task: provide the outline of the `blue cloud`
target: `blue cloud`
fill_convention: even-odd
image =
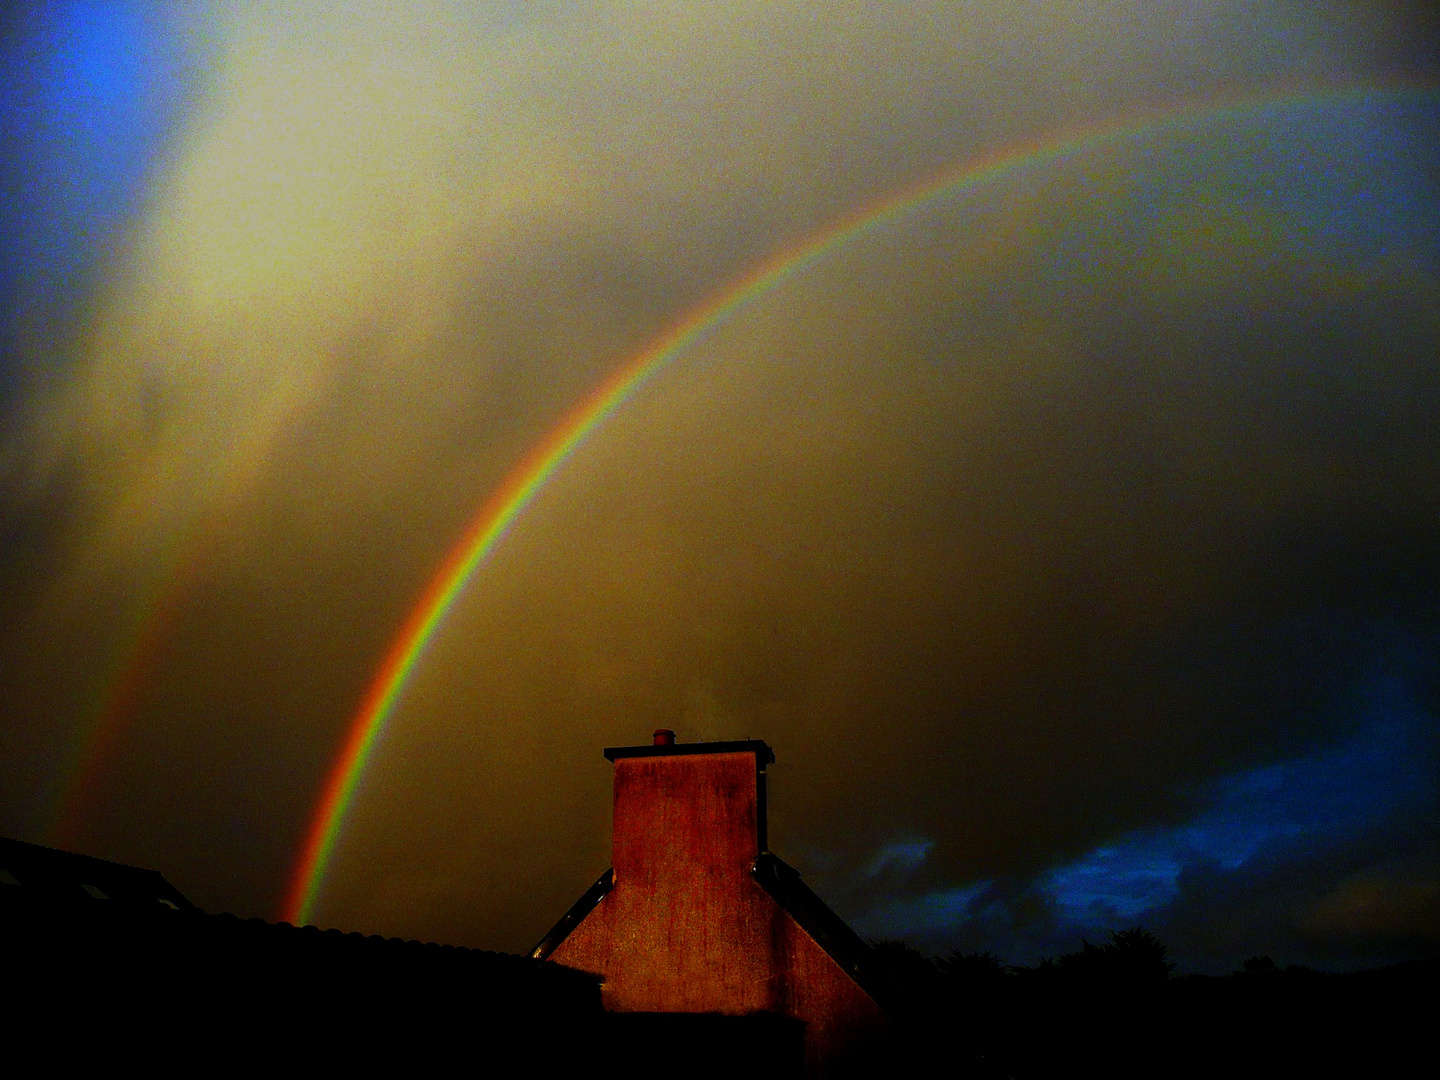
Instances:
[[[892,901],[856,920],[856,927],[862,934],[880,938],[915,936],[927,936],[954,928],[971,917],[974,903],[990,889],[990,882],[983,881],[961,887],[940,889]]]
[[[962,937],[1023,952],[1071,946],[1077,934],[1100,933],[1131,922],[1164,921],[1166,908],[1180,898],[1185,876],[1222,877],[1244,870],[1265,873],[1330,853],[1410,816],[1434,792],[1428,743],[1434,720],[1409,696],[1404,681],[1386,678],[1371,683],[1358,725],[1348,737],[1310,753],[1228,775],[1212,783],[1200,800],[1202,808],[1185,824],[1136,830],[1099,845],[1084,856],[1027,881],[1001,885],[988,880],[913,892],[904,881],[919,869],[934,845],[929,839],[897,841],[878,849],[865,873],[888,894],[854,920],[858,930],[872,937],[908,937],[935,942]]]
[[[1379,825],[1431,788],[1425,756],[1418,753],[1431,719],[1412,704],[1398,683],[1386,682],[1374,690],[1363,726],[1352,737],[1321,751],[1225,777],[1213,786],[1206,809],[1182,826],[1136,831],[1104,845],[1045,876],[1037,886],[1063,920],[1081,927],[1100,927],[1137,919],[1176,899],[1182,873],[1198,869],[1233,871],[1262,864],[1275,865],[1342,844]]]
[[[935,844],[932,840],[923,838],[893,842],[883,847],[877,852],[868,867],[866,873],[868,877],[875,877],[887,871],[907,873],[919,867]]]

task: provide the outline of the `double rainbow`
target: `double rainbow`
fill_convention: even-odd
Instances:
[[[855,239],[894,223],[925,203],[1130,138],[1153,135],[1197,123],[1239,119],[1268,110],[1413,96],[1434,100],[1434,91],[1423,88],[1382,90],[1346,88],[1320,92],[1274,94],[1220,106],[1180,107],[1079,132],[1010,146],[955,167],[866,206],[800,244],[781,251],[669,327],[569,411],[540,443],[531,449],[477,511],[400,628],[365,693],[321,793],[285,898],[282,917],[300,925],[310,921],[361,777],[420,660],[467,585],[547,482],[599,427],[675,359],[762,296]]]

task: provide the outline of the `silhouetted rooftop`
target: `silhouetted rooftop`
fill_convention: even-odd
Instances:
[[[841,968],[878,1000],[882,1000],[883,995],[878,994],[869,973],[870,948],[848,924],[836,913],[803,881],[799,872],[769,851],[762,851],[751,869],[752,876],[771,896],[821,947]]]
[[[272,1061],[296,1048],[374,1067],[376,1054],[424,1066],[484,1047],[485,1058],[507,1076],[534,1062],[538,1046],[559,1067],[578,1067],[602,1017],[598,976],[509,954],[205,913],[154,871],[0,838],[0,948],[9,985],[28,988],[19,1004],[0,1012],[9,1030],[62,1055],[77,1037],[107,1061],[140,1051],[148,1062],[183,1051],[206,1071],[218,1071],[239,1057]],[[559,1025],[578,1034],[575,1046],[546,1046],[547,1034]]]
[[[107,900],[122,904],[161,905],[176,910],[195,910],[195,905],[156,871],[7,838],[0,838],[0,888],[20,886],[57,898]]]

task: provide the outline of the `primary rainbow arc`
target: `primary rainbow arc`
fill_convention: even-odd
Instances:
[[[1074,156],[1126,138],[1158,134],[1187,125],[1276,108],[1415,93],[1432,98],[1431,87],[1388,89],[1348,87],[1318,92],[1288,92],[1214,106],[1174,108],[1137,121],[1133,118],[1079,133],[1011,145],[948,170],[869,205],[800,244],[777,253],[714,298],[687,313],[570,410],[539,444],[529,451],[479,509],[400,628],[366,692],[322,792],[286,897],[282,918],[301,925],[311,920],[332,855],[365,767],[419,661],[465,587],[544,485],[598,427],[672,360],[752,302],[846,243],[899,219],[930,200],[959,193],[1029,168]]]

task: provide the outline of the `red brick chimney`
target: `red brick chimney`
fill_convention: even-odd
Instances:
[[[682,744],[662,728],[651,745],[609,748],[603,754],[615,764],[612,866],[538,945],[533,954],[603,975],[606,1009],[627,1012],[778,1013],[805,1022],[807,1054],[814,1072],[859,1035],[880,1026],[884,1015],[862,985],[865,944],[800,881],[799,875],[767,850],[765,768],[775,760],[772,750],[760,740]]]

